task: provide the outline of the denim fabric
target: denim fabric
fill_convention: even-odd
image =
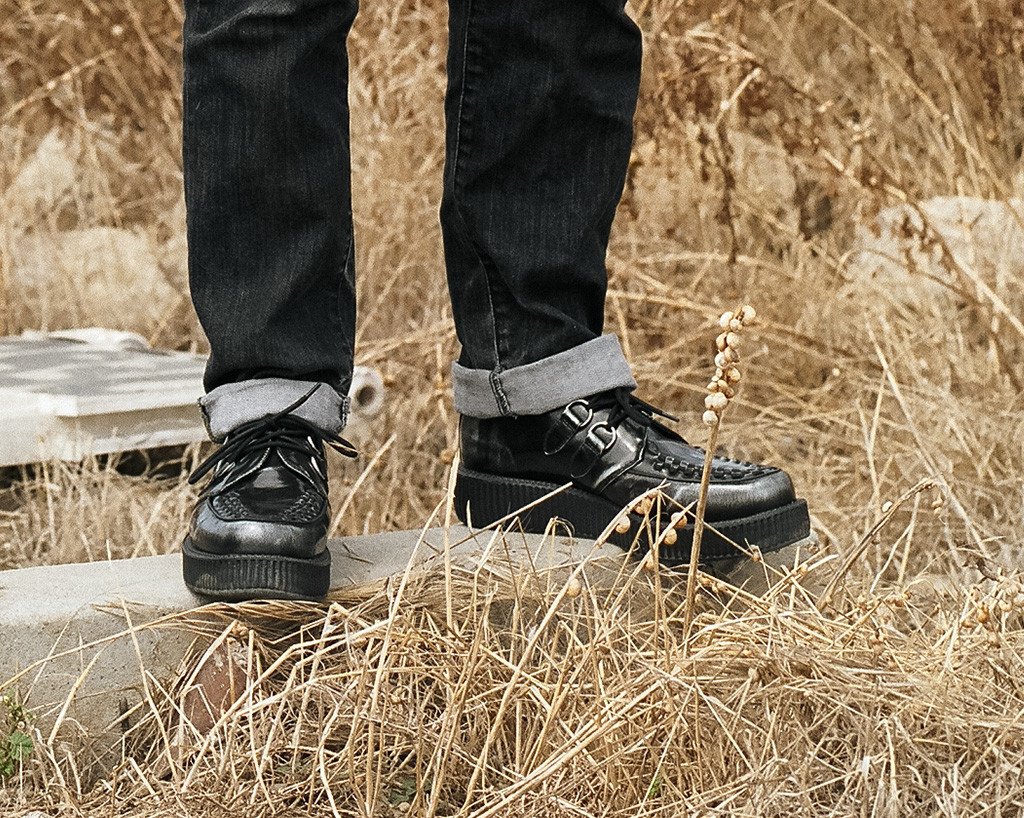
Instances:
[[[618,0],[450,0],[446,151],[441,219],[448,277],[463,368],[502,374],[580,347],[601,337],[606,286],[605,253],[614,211],[622,191],[630,153],[641,60],[641,34]],[[184,0],[183,158],[190,284],[195,308],[212,347],[204,384],[209,392],[231,384],[282,379],[324,383],[346,396],[352,371],[355,312],[354,257],[349,166],[346,37],[356,13],[356,0]],[[259,403],[270,411],[281,408],[269,392]]]
[[[222,441],[232,429],[243,424],[283,410],[302,400],[301,404],[289,413],[308,421],[317,428],[329,433],[338,434],[344,427],[347,419],[349,403],[348,397],[343,398],[326,383],[277,378],[260,378],[225,384],[210,391],[199,402],[203,419],[210,437],[215,441]]]
[[[612,219],[623,188],[632,142],[632,125],[640,79],[641,35],[619,0],[450,0],[446,160],[441,218],[449,284],[457,333],[463,348],[459,363],[466,368],[500,370],[522,366],[597,338],[602,331],[607,280],[605,256]]]
[[[532,363],[499,372],[469,369],[454,362],[452,369],[455,408],[460,414],[480,418],[542,414],[581,398],[619,387],[637,387],[616,335],[605,335],[573,348]]]
[[[357,8],[350,0],[186,0],[183,33],[183,162],[189,273],[193,304],[212,347],[204,382],[208,391],[236,381],[276,377],[325,382],[346,396],[352,371],[355,312],[354,253],[350,195],[346,37]]]

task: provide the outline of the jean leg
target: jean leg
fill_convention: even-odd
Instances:
[[[354,255],[351,211],[346,37],[356,14],[357,0],[186,0],[183,33],[183,159],[190,285],[195,309],[212,346],[205,382],[207,390],[263,377],[325,382],[344,397],[351,379],[355,316]]]
[[[448,276],[463,367],[500,373],[576,348],[601,336],[607,280],[605,257],[611,224],[624,184],[632,142],[632,122],[638,94],[641,57],[641,34],[619,0],[449,0],[450,31],[446,109],[447,147],[441,216]]]

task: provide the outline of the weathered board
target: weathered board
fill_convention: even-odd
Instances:
[[[197,401],[203,393],[202,380],[205,358],[199,355],[149,349],[141,337],[91,329],[69,333],[0,338],[0,466],[38,462],[50,459],[77,461],[92,455],[185,444],[206,439]],[[381,404],[382,385],[375,371],[361,369],[354,385],[354,410],[364,415],[375,413]]]

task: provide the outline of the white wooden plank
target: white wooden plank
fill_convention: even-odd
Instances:
[[[186,353],[149,350],[142,340],[99,329],[70,332],[70,336],[34,334],[27,337],[0,337],[0,466],[30,463],[54,458],[75,461],[92,455],[191,443],[207,438],[197,403],[203,392],[202,380],[206,357]],[[383,382],[376,371],[357,366],[351,395],[353,412],[350,420],[357,424],[378,413],[383,401]]]

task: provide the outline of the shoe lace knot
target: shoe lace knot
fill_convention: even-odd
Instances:
[[[292,413],[309,399],[319,386],[319,384],[289,406],[279,411],[240,425],[231,431],[221,447],[195,468],[187,480],[189,484],[195,484],[222,463],[230,463],[251,452],[273,449],[280,451],[291,451],[308,454],[319,454],[313,441],[320,441],[342,456],[354,458],[358,455],[355,447],[339,434],[322,430],[306,420]]]

